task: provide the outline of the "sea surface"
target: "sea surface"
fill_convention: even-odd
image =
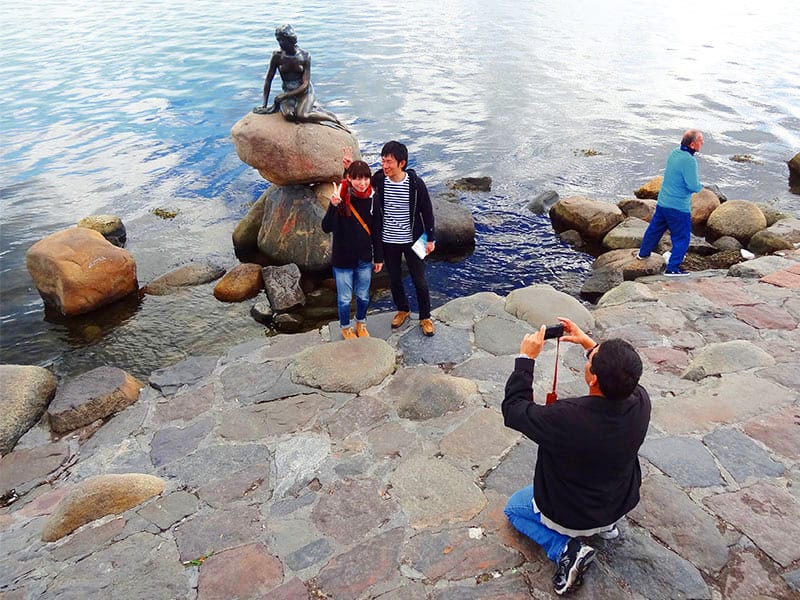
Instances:
[[[717,184],[727,197],[769,202],[797,212],[799,197],[789,192],[786,161],[800,150],[800,64],[797,40],[800,3],[783,0],[741,1],[506,1],[444,0],[300,2],[177,0],[71,0],[0,3],[0,211],[0,362],[47,365],[62,377],[110,363],[139,376],[193,354],[217,354],[235,342],[266,332],[248,316],[250,303],[227,305],[213,300],[211,284],[170,296],[121,303],[87,316],[66,320],[47,315],[25,267],[25,252],[34,242],[91,214],[112,213],[123,217],[141,284],[192,259],[210,259],[230,267],[237,262],[229,239],[234,226],[268,184],[237,158],[230,137],[230,127],[260,101],[276,25],[293,23],[301,46],[312,54],[312,76],[319,100],[353,129],[368,163],[377,164],[382,143],[396,138],[410,146],[411,161],[435,195],[444,191],[446,179],[487,174],[494,179],[491,193],[459,193],[458,201],[473,211],[477,232],[475,253],[460,261],[428,264],[434,306],[456,296],[487,290],[503,294],[519,286],[545,282],[576,295],[592,259],[565,246],[552,231],[548,218],[527,210],[528,200],[548,190],[616,202],[662,171],[666,155],[687,127],[701,127],[707,139],[700,158],[701,180]],[[176,219],[162,220],[152,213],[156,207],[178,212]],[[374,306],[389,308],[387,294],[380,294]],[[749,162],[733,162],[733,155],[750,155]]]

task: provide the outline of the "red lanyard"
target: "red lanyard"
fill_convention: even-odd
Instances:
[[[557,340],[557,347],[555,359],[554,375],[553,380],[553,384],[552,391],[547,394],[546,399],[546,404],[548,405],[556,402],[557,398],[557,394],[556,390],[557,382],[558,366],[560,343],[560,337]]]

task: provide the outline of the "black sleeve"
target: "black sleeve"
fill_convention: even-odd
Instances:
[[[419,204],[419,208],[429,243],[435,241],[435,227],[432,204],[427,188],[424,182],[420,177],[416,177],[417,191],[417,196]]]
[[[536,404],[533,400],[533,376],[535,360],[520,357],[515,360],[515,367],[505,386],[505,395],[501,408],[505,425],[521,433],[538,444],[545,444],[550,442],[559,435],[557,423],[555,423],[558,411],[555,405],[547,406]]]
[[[331,233],[335,228],[338,221],[338,208],[333,205],[334,204],[329,204],[328,210],[322,220],[322,230],[326,233]]]
[[[373,195],[373,215],[371,233],[373,253],[373,263],[383,263],[384,261],[382,236],[383,222],[383,206]]]

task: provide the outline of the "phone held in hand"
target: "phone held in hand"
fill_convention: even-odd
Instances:
[[[548,339],[559,338],[563,336],[564,332],[564,328],[563,324],[559,324],[547,326],[545,330],[544,339]]]

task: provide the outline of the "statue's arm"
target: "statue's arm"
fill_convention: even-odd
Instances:
[[[275,51],[272,56],[265,79],[263,91],[263,107],[267,106],[271,88],[271,84],[278,67],[279,52]]]

